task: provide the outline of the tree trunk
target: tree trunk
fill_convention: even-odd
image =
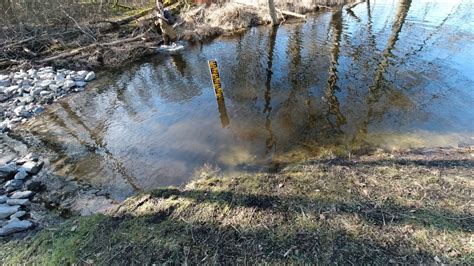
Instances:
[[[268,0],[269,13],[270,13],[271,18],[272,22],[271,22],[273,26],[279,25],[278,24],[278,20],[275,7],[274,0]]]

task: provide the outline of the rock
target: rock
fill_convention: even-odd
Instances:
[[[36,84],[37,87],[41,87],[43,89],[48,88],[50,85],[51,83],[52,85],[53,81],[52,79],[45,79],[37,83]]]
[[[21,206],[12,206],[5,204],[0,204],[0,219],[2,219],[6,218],[19,211],[20,207]]]
[[[26,187],[27,189],[32,191],[39,192],[46,190],[46,186],[42,183],[43,182],[31,180],[26,183]]]
[[[19,171],[15,174],[14,179],[18,180],[22,180],[26,179],[28,175],[26,171],[23,169],[19,169]]]
[[[18,218],[18,219],[26,215],[28,213],[25,211],[19,211],[15,213],[10,216],[10,219]]]
[[[11,163],[0,166],[0,178],[9,178],[14,176],[18,168],[17,167],[15,163]]]
[[[75,86],[77,84],[72,80],[66,80],[64,83],[63,88],[69,89]]]
[[[27,95],[19,98],[18,99],[21,103],[28,104],[33,102],[34,100],[35,99],[31,96]]]
[[[6,87],[10,86],[10,77],[7,75],[0,75],[0,86],[2,86]]]
[[[77,87],[85,87],[87,83],[83,81],[76,81],[75,84]]]
[[[24,220],[20,220],[16,218],[14,218],[1,228],[0,229],[0,236],[5,236],[18,232],[24,231],[32,227],[33,225],[30,221]]]
[[[92,71],[88,73],[86,74],[88,75],[86,75],[84,80],[87,82],[89,82],[95,79],[96,77],[95,73]]]
[[[30,90],[30,94],[31,96],[35,96],[40,95],[41,91],[43,91],[43,88],[39,87],[35,87]]]
[[[7,204],[10,205],[14,206],[15,205],[20,205],[24,206],[29,205],[32,203],[28,200],[30,199],[7,199]]]
[[[27,199],[32,197],[35,193],[32,191],[26,190],[28,191],[18,191],[14,193],[10,196],[10,199]]]
[[[40,161],[29,161],[25,163],[18,169],[23,169],[27,172],[33,175],[35,175],[40,171],[44,164],[44,162]]]
[[[23,184],[24,183],[23,180],[13,179],[14,180],[10,180],[5,183],[4,187],[6,191],[7,192],[11,192],[16,190],[20,188]]]
[[[53,93],[50,91],[44,90],[40,92],[40,96],[42,97],[49,96]]]
[[[36,115],[41,113],[45,111],[45,108],[41,106],[36,106],[38,107],[33,108],[33,113],[36,114]]]
[[[88,71],[84,70],[80,71],[79,70],[76,74],[77,76],[84,77],[88,74]]]
[[[31,113],[30,112],[26,110],[25,106],[18,106],[18,107],[14,109],[14,111],[15,115],[19,117],[23,117],[27,118],[31,116]]]
[[[0,204],[2,204],[6,203],[6,202],[8,198],[7,196],[3,195],[1,195],[0,198]]]

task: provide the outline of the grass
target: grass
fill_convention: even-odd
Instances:
[[[473,264],[473,239],[474,223],[472,207],[474,161],[470,160],[449,158],[441,160],[422,160],[417,157],[384,155],[353,159],[315,160],[288,166],[279,173],[265,173],[228,178],[217,177],[215,172],[205,175],[183,188],[164,188],[128,199],[114,213],[74,218],[57,228],[46,229],[27,240],[5,242],[0,252],[3,264],[102,264],[213,263],[318,263],[322,264],[451,263]]]

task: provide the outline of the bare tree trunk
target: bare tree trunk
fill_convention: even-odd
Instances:
[[[274,26],[278,25],[278,20],[275,7],[274,0],[268,0],[268,4],[270,16],[271,16],[272,24]]]

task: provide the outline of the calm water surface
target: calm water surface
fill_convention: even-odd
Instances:
[[[290,23],[278,28],[259,27],[237,36],[222,38],[207,44],[188,47],[181,55],[158,55],[138,64],[131,65],[116,73],[106,73],[86,92],[69,97],[54,106],[44,115],[28,123],[35,136],[58,155],[52,166],[58,173],[71,175],[105,187],[115,198],[122,198],[135,192],[161,186],[185,184],[196,170],[208,164],[226,171],[254,171],[263,166],[289,162],[326,154],[354,152],[368,147],[398,148],[444,146],[455,146],[474,143],[474,1],[379,1],[358,5],[351,13],[345,10],[315,14],[304,23]],[[214,58],[219,61],[226,103],[216,101],[206,61]]]

